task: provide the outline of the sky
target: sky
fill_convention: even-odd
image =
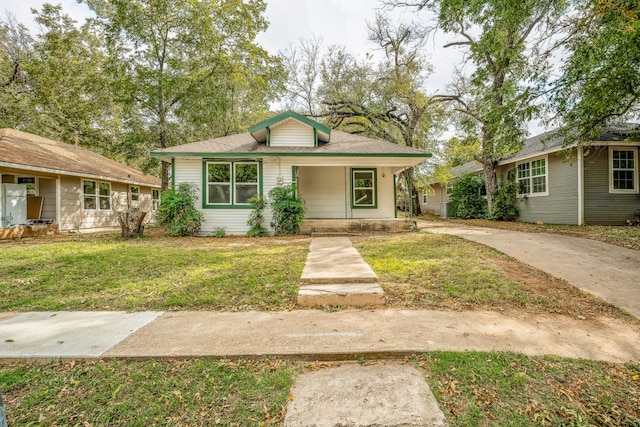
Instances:
[[[362,58],[368,53],[376,55],[375,46],[368,41],[367,22],[374,22],[378,0],[267,0],[266,18],[270,23],[269,29],[258,36],[257,42],[270,53],[274,55],[292,45],[296,45],[299,39],[308,39],[314,36],[322,38],[323,46],[340,45],[356,56]],[[433,67],[433,74],[428,78],[427,89],[431,94],[444,93],[452,77],[455,65],[460,64],[463,52],[458,48],[441,48],[447,42],[453,40],[453,36],[444,35],[440,33],[425,45],[425,55]],[[44,2],[40,0],[0,0],[0,10],[5,10],[15,15],[19,21],[31,28],[37,28],[30,12],[31,8],[39,9]],[[62,4],[64,12],[80,22],[92,14],[86,5],[78,4],[76,0],[48,0],[54,4]],[[414,13],[398,11],[385,11],[384,13],[398,19],[415,20],[419,19]],[[544,131],[533,122],[529,129],[534,133]]]

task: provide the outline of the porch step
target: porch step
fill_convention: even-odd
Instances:
[[[309,234],[313,235],[329,233],[345,233],[342,235],[357,235],[369,233],[391,233],[412,231],[415,227],[415,221],[410,219],[402,218],[393,218],[389,219],[305,219],[301,225],[300,230],[300,234]]]
[[[305,307],[332,306],[351,306],[358,307],[383,305],[387,302],[384,292],[378,283],[342,283],[340,284],[316,284],[304,285],[300,287],[297,298],[297,305]]]

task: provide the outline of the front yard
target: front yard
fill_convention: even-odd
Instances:
[[[151,233],[148,237],[125,241],[113,234],[65,235],[49,239],[0,243],[0,312],[38,310],[294,310],[298,283],[308,251],[310,238],[197,238],[174,239]],[[203,360],[122,361],[62,361],[46,363],[17,362],[0,364],[0,384],[11,425],[145,426],[150,425],[175,426],[273,426],[282,424],[292,382],[302,372],[335,366],[268,359],[232,361]],[[360,361],[364,363],[409,363],[421,370],[452,426],[601,426],[637,426],[640,418],[640,363],[616,364],[549,357],[529,357],[511,353],[433,352],[402,361]],[[496,310],[507,314],[558,313],[582,319],[604,316],[617,318],[636,325],[640,322],[592,296],[484,246],[452,236],[419,233],[351,238],[353,243],[378,275],[393,308],[455,310]]]

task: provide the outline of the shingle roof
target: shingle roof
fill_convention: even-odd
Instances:
[[[387,155],[397,157],[432,157],[429,153],[409,147],[338,131],[332,131],[330,143],[321,144],[317,147],[272,147],[262,143],[258,143],[249,132],[201,141],[157,150],[151,153],[152,157],[163,158],[176,156],[224,154],[263,155],[292,155],[329,156],[347,155],[380,156]]]
[[[553,130],[535,136],[525,140],[523,148],[519,151],[503,157],[500,159],[500,163],[510,163],[510,159],[523,159],[534,156],[540,153],[547,152],[560,151],[563,147],[564,139],[556,134],[557,130]],[[595,142],[607,142],[622,141],[626,139],[640,128],[640,124],[636,123],[617,123],[611,125],[606,129],[602,131],[600,135]],[[478,172],[482,170],[482,165],[476,161],[471,161],[453,168],[450,171],[453,176],[459,176],[468,173]]]
[[[17,130],[4,128],[0,130],[0,164],[17,167],[21,166],[39,168],[45,171],[54,173],[80,175],[90,177],[100,177],[101,179],[148,185],[154,187],[160,187],[161,183],[160,179],[100,155],[84,148]]]

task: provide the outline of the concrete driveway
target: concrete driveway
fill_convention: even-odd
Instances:
[[[492,247],[512,257],[568,282],[578,288],[593,294],[614,305],[625,310],[636,318],[640,318],[640,251],[625,248],[592,240],[556,234],[542,233],[529,233],[471,226],[446,222],[433,222],[419,221],[419,228],[430,233],[454,235]]]

